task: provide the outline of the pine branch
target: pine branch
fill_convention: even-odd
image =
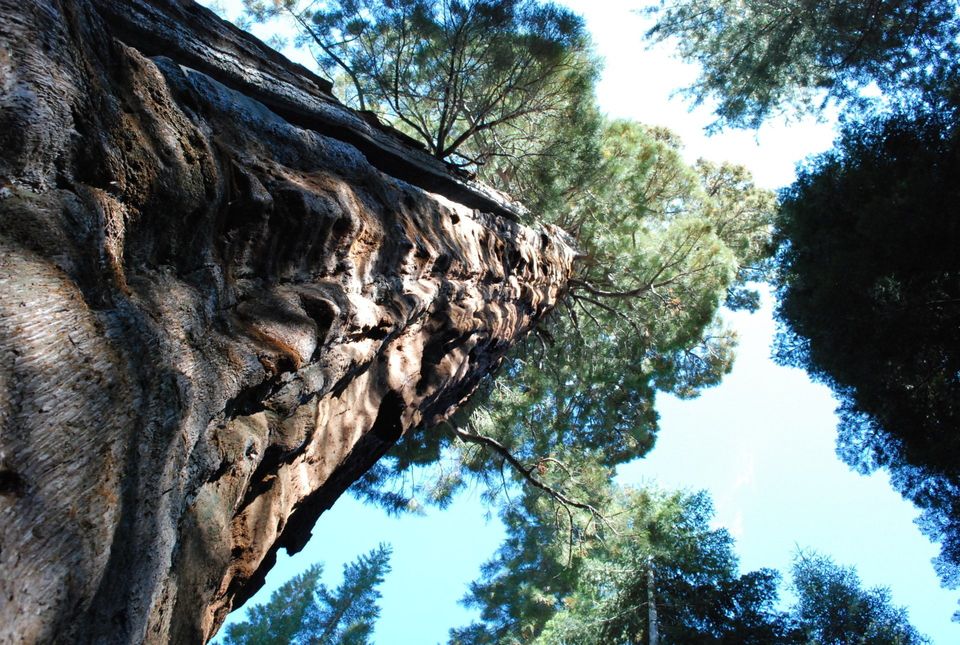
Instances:
[[[525,467],[505,446],[493,438],[482,435],[472,433],[447,423],[457,438],[466,442],[484,446],[492,450],[496,453],[530,484],[544,492],[568,509],[572,507],[587,511],[594,517],[603,519],[603,515],[592,505],[572,499],[560,491],[538,479],[532,474],[540,463],[529,468]]]

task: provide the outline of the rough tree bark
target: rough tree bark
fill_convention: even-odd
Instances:
[[[280,547],[296,552],[306,542],[316,518],[405,432],[434,425],[454,410],[518,339],[552,308],[569,278],[573,253],[557,232],[520,226],[507,201],[454,175],[394,133],[343,108],[328,94],[329,85],[188,0],[0,0],[0,591],[0,642],[202,642],[210,638],[231,608],[256,590]]]

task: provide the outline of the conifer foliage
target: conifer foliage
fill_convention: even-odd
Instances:
[[[865,89],[875,86],[887,95],[910,102],[933,101],[956,92],[958,8],[955,0],[663,0],[649,11],[658,21],[646,36],[655,41],[675,39],[680,57],[700,64],[702,70],[696,82],[686,92],[697,102],[716,100],[717,126],[758,127],[765,119],[782,111],[817,112],[830,102],[862,109]]]
[[[754,127],[780,109],[817,111],[830,100],[844,109],[841,133],[832,150],[806,163],[794,184],[783,191],[777,221],[777,316],[782,325],[775,352],[779,362],[804,368],[832,388],[840,401],[838,452],[847,463],[863,472],[888,468],[893,486],[922,510],[921,529],[943,546],[935,565],[945,585],[960,588],[960,402],[960,219],[957,215],[960,142],[960,4],[955,0],[858,0],[839,2],[743,0],[664,0],[655,11],[658,22],[648,35],[656,39],[677,37],[682,58],[703,63],[703,73],[690,91],[698,101],[717,99],[718,124]]]
[[[377,589],[390,569],[389,562],[391,550],[388,546],[382,545],[344,566],[342,583],[335,589],[330,589],[322,582],[323,566],[317,563],[286,583],[273,593],[266,604],[253,606],[246,611],[247,621],[230,625],[226,630],[223,645],[368,645],[380,610],[378,604],[380,593]]]
[[[588,39],[581,17],[554,4],[531,0],[341,0],[332,3],[312,0],[243,0],[249,17],[258,22],[281,16],[293,20],[299,30],[299,42],[310,47],[322,71],[339,80],[344,98],[361,110],[372,112],[422,143],[436,157],[476,168],[501,157],[513,158],[531,153],[532,124],[545,125],[573,116],[578,98],[590,87],[594,69],[588,62]]]
[[[451,631],[450,645],[482,645],[528,643],[543,645],[678,644],[785,645],[869,643],[873,645],[917,645],[928,642],[910,623],[906,611],[894,605],[886,588],[864,588],[853,569],[839,566],[827,557],[811,552],[798,552],[793,563],[791,588],[796,601],[786,608],[780,601],[780,574],[770,568],[740,574],[733,537],[724,529],[713,528],[713,503],[705,493],[667,492],[651,488],[612,490],[604,526],[597,528],[597,538],[572,554],[540,545],[558,543],[549,535],[557,530],[553,518],[530,508],[508,525],[508,539],[484,569],[482,579],[472,586],[466,603],[481,610],[482,621]]]

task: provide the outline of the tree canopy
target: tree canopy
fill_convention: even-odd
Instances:
[[[380,598],[378,587],[390,570],[389,562],[391,550],[388,546],[382,545],[344,566],[343,581],[334,591],[322,583],[323,566],[318,563],[284,584],[272,594],[268,603],[251,607],[246,612],[246,621],[227,626],[223,645],[367,645],[379,614],[377,602]]]
[[[895,606],[891,602],[889,590],[883,587],[864,589],[854,569],[837,564],[827,557],[816,553],[799,551],[795,557],[792,569],[792,582],[797,601],[792,611],[795,624],[803,643],[817,643],[821,645],[845,645],[851,643],[869,643],[873,645],[911,645],[930,642],[909,623],[906,610]]]
[[[960,444],[956,438],[960,384],[958,249],[960,222],[955,214],[958,169],[958,44],[960,8],[955,0],[858,0],[854,2],[667,0],[653,11],[659,20],[648,35],[656,39],[678,37],[681,57],[703,63],[703,73],[690,91],[699,101],[716,99],[720,125],[756,126],[778,109],[816,110],[831,99],[848,108],[835,149],[806,163],[794,184],[782,192],[777,223],[777,316],[782,325],[775,352],[780,362],[801,367],[832,388],[840,400],[838,452],[845,461],[865,473],[882,466],[891,472],[893,486],[922,509],[921,528],[943,546],[935,566],[946,584],[960,586]]]
[[[494,558],[485,565],[481,580],[473,584],[466,603],[481,610],[482,621],[451,631],[451,645],[474,645],[518,643],[596,645],[615,643],[681,643],[747,645],[820,643],[826,645],[862,642],[877,645],[909,645],[929,642],[910,625],[906,611],[892,604],[887,588],[864,589],[855,571],[814,552],[797,552],[791,574],[794,600],[787,608],[779,600],[780,574],[768,569],[740,574],[732,536],[725,530],[712,527],[713,506],[706,493],[666,492],[651,488],[610,490],[605,526],[598,527],[598,536],[570,555],[541,545],[557,544],[550,534],[557,530],[555,519],[540,506],[519,504],[508,526],[508,538]]]
[[[572,117],[580,108],[580,100],[591,88],[596,66],[590,62],[589,41],[581,18],[565,8],[536,0],[341,0],[329,3],[312,0],[243,0],[249,17],[259,22],[278,15],[292,18],[299,31],[299,42],[310,47],[322,71],[340,80],[345,100],[362,110],[370,111],[421,142],[433,156],[476,168],[499,158],[518,159],[558,144],[548,136],[550,125]]]
[[[783,197],[777,228],[781,241],[778,278],[779,318],[784,325],[776,346],[779,361],[803,367],[833,388],[841,399],[838,451],[847,462],[866,473],[880,466],[892,470],[894,486],[924,510],[922,526],[929,535],[944,542],[938,570],[950,585],[960,584],[960,468],[960,441],[955,434],[960,420],[960,294],[960,219],[956,214],[960,165],[960,142],[956,126],[944,122],[942,114],[905,114],[848,125],[835,149],[810,163]]]
[[[841,103],[857,102],[871,86],[911,102],[938,102],[956,92],[955,69],[958,58],[958,7],[955,0],[663,0],[650,11],[658,20],[647,36],[655,41],[676,37],[679,57],[703,66],[698,79],[687,91],[697,102],[715,100],[719,125],[758,127],[764,119],[786,108],[793,111],[816,112],[831,100]]]

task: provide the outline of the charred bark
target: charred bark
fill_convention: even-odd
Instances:
[[[335,102],[326,83],[188,0],[0,0],[0,389],[0,642],[201,642],[210,638],[233,605],[256,590],[279,548],[302,549],[318,516],[404,433],[445,419],[500,362],[505,352],[551,309],[568,281],[573,253],[556,234],[518,225],[515,207],[491,191],[464,181],[389,130],[376,127]]]

